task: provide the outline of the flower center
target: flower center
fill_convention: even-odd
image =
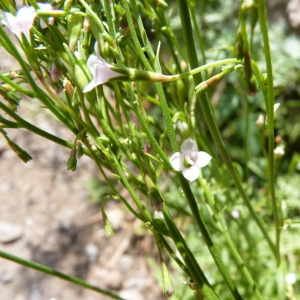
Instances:
[[[194,162],[190,157],[189,155],[185,155],[184,160],[184,167],[188,168],[192,166],[194,166],[195,163]]]

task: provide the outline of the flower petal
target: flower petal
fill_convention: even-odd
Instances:
[[[184,154],[188,154],[192,152],[197,152],[197,146],[195,142],[191,139],[190,138],[186,140],[182,143],[181,148],[181,152]]]
[[[19,37],[20,37],[21,30],[20,29],[18,25],[18,21],[16,17],[10,13],[6,12],[3,12],[3,18],[2,23],[9,28],[9,30]]]
[[[33,7],[27,7],[25,6],[20,9],[17,14],[18,24],[21,30],[29,41],[30,38],[30,30],[33,24],[33,22],[36,16],[36,12]]]
[[[209,154],[203,151],[201,151],[197,153],[197,158],[196,163],[195,161],[197,167],[200,168],[204,167],[204,166],[208,165],[208,164],[212,158]]]
[[[183,168],[183,163],[184,159],[181,153],[179,152],[175,152],[177,153],[174,153],[170,159],[170,162],[173,168],[177,171],[181,171]]]
[[[200,174],[200,170],[195,166],[193,166],[189,168],[186,168],[183,170],[182,171],[183,176],[188,180],[192,182],[198,178]]]
[[[105,65],[99,65],[99,64],[96,66],[94,80],[97,85],[100,85],[107,82],[108,81],[112,78],[120,76],[120,74],[111,70],[110,68]]]
[[[94,78],[95,74],[95,70],[97,65],[98,65],[98,61],[97,56],[93,55],[91,55],[88,59],[87,64],[91,73]]]
[[[85,86],[84,90],[83,88],[83,93],[86,93],[90,91],[95,88],[98,84],[97,85],[93,79],[87,86]]]

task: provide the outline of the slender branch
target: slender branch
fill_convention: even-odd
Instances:
[[[48,267],[22,258],[8,253],[0,250],[0,257],[14,262],[29,268],[54,276],[85,288],[86,288],[110,297],[113,299],[117,299],[124,300],[124,299],[113,293],[90,284],[76,277],[67,275],[54,269]]]
[[[268,88],[267,92],[268,98],[267,98],[268,134],[268,171],[269,189],[271,196],[271,200],[273,209],[273,213],[275,222],[276,238],[276,254],[277,264],[280,265],[280,233],[282,226],[282,221],[280,218],[278,210],[275,192],[275,173],[274,150],[274,95],[273,76],[273,72],[271,54],[270,44],[268,32],[268,28],[266,12],[266,7],[265,0],[260,0],[259,3],[258,8],[260,25],[263,38],[267,72],[267,78]]]

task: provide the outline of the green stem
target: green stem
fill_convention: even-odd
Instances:
[[[247,268],[244,262],[233,243],[231,238],[228,232],[227,227],[221,216],[222,216],[215,202],[214,197],[210,191],[206,182],[203,178],[201,173],[199,179],[200,184],[204,192],[207,201],[210,206],[209,209],[211,215],[215,222],[217,226],[220,230],[224,236],[228,245],[229,249],[231,253],[235,259],[238,266],[242,271],[249,285],[252,289],[258,299],[263,300],[262,296],[259,291],[257,286]],[[213,207],[215,211],[213,214],[211,207]]]
[[[279,215],[276,199],[275,190],[275,174],[274,151],[274,97],[273,74],[271,52],[268,31],[267,19],[266,12],[266,5],[264,0],[260,0],[259,3],[258,8],[260,25],[263,38],[265,59],[266,59],[267,76],[268,90],[267,110],[268,122],[268,153],[269,185],[269,189],[271,196],[271,200],[273,209],[273,213],[275,222],[276,238],[276,254],[277,264],[280,265],[280,233],[282,225],[282,222]]]
[[[206,122],[211,134],[214,141],[231,176],[241,197],[242,198],[250,213],[260,229],[269,245],[271,249],[275,256],[277,256],[275,247],[266,230],[261,220],[254,210],[244,190],[241,182],[234,168],[229,155],[226,149],[216,123],[209,100],[206,93],[200,95],[200,102]],[[190,34],[192,31],[192,27],[190,21],[189,13],[186,1],[182,0],[178,0],[182,22],[185,44],[186,42],[189,60],[191,68],[196,68],[198,64],[198,61],[194,41],[192,35]],[[195,86],[202,82],[202,77],[200,73],[194,74],[194,78]]]
[[[71,149],[74,143],[68,142],[43,130],[37,127],[26,121],[12,111],[5,105],[0,101],[0,109],[1,109],[14,119],[14,120],[20,125],[18,126],[26,129],[34,133],[58,144]],[[90,152],[85,149],[84,150],[84,154],[90,157],[91,156]]]
[[[189,272],[192,276],[192,280],[197,284],[196,289],[200,288],[204,295],[208,299],[219,299],[219,298],[211,287],[208,281],[200,267],[195,259],[194,255],[188,247],[185,241],[169,213],[164,205],[163,211],[164,217],[172,238],[187,267]]]
[[[0,28],[0,34],[3,39],[7,44],[12,54],[16,59],[19,63],[29,84],[30,84],[32,88],[35,92],[36,96],[54,115],[64,124],[75,133],[77,133],[78,132],[73,123],[70,122],[63,114],[60,110],[37,85],[35,81],[31,75],[27,65],[18,51],[16,47],[12,41],[8,36],[2,27],[1,25]]]
[[[35,93],[22,87],[18,84],[9,79],[5,76],[2,74],[0,74],[0,78],[1,80],[9,85],[17,91],[31,98],[33,98],[35,97]]]
[[[196,15],[196,8],[195,10],[196,5],[196,1],[195,4],[195,6],[194,5],[192,6],[191,4],[191,9],[190,9],[192,20],[194,27],[196,36],[198,40],[198,42],[200,49],[202,57],[202,60],[203,64],[206,64],[206,59],[204,43],[202,35],[198,25],[198,21]]]
[[[124,300],[124,299],[113,293],[90,284],[76,277],[70,276],[56,270],[48,267],[16,256],[0,250],[0,257],[14,262],[24,266],[28,268],[34,269],[49,275],[54,276],[72,283],[80,286],[94,291],[110,297],[113,299],[119,299]]]
[[[187,181],[183,177],[182,175],[178,175],[182,188],[187,200],[198,227],[209,250],[218,268],[224,279],[234,298],[235,299],[242,299],[242,298],[233,281],[231,278],[221,257],[221,255],[217,247],[214,243],[203,220],[203,217],[201,213],[198,208],[198,206],[193,194]]]

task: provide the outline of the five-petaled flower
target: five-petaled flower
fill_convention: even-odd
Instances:
[[[3,19],[2,23],[7,26],[12,33],[13,33],[21,40],[22,33],[26,36],[27,40],[30,40],[30,30],[33,24],[33,22],[36,16],[36,12],[34,8],[25,6],[18,11],[16,16],[13,15],[7,12],[3,12]]]
[[[207,165],[210,161],[212,157],[204,151],[198,151],[196,143],[192,139],[188,138],[190,139],[185,140],[181,146],[181,152],[174,153],[170,159],[170,162],[173,168],[177,171],[182,171],[183,176],[191,182],[195,180],[199,177],[200,173],[199,169]]]
[[[102,58],[99,54],[97,42],[95,45],[95,49],[96,55],[91,55],[88,60],[87,64],[93,77],[93,80],[84,88],[83,93],[89,92],[90,91],[97,86],[107,82],[112,78],[118,77],[122,75],[121,74],[116,72],[111,69],[112,65],[110,64]]]

